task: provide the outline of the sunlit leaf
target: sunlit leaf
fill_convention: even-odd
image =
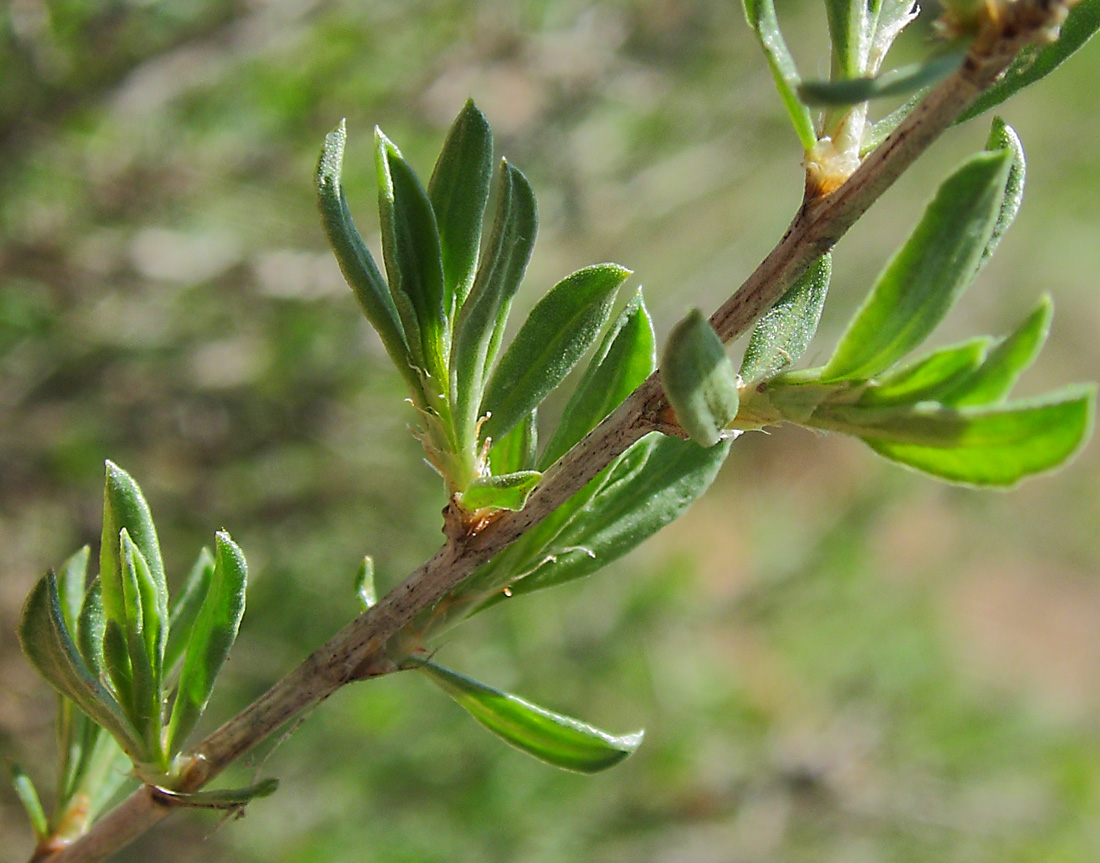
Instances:
[[[154,788],[154,794],[163,800],[178,806],[192,808],[222,810],[232,810],[246,805],[253,800],[273,795],[279,786],[279,779],[270,778],[243,788],[204,790],[193,792],[180,792],[160,787]]]
[[[33,782],[20,765],[9,759],[8,764],[12,786],[30,821],[36,839],[40,841],[46,838],[50,833],[48,820]]]
[[[507,474],[476,478],[459,497],[461,504],[468,510],[472,511],[488,507],[515,511],[522,509],[531,493],[540,481],[542,475],[539,471],[526,470]]]
[[[794,363],[803,355],[816,331],[827,294],[831,272],[831,256],[826,254],[813,263],[807,271],[756,324],[746,348],[740,372],[741,377],[746,383],[771,377]]]
[[[155,752],[160,743],[161,704],[160,691],[160,674],[165,626],[167,622],[167,609],[163,606],[163,617],[159,616],[162,608],[153,597],[149,567],[124,527],[120,539],[124,598],[126,617],[118,622],[122,627],[128,651],[133,710],[130,715],[146,740],[146,754]],[[107,625],[117,622],[108,618]]]
[[[502,475],[536,468],[538,443],[537,410],[534,410],[498,441],[495,441],[490,452],[490,464],[495,475]]]
[[[493,145],[490,127],[485,117],[470,99],[452,125],[428,185],[428,194],[438,225],[445,290],[444,305],[451,319],[461,306],[472,284],[477,263],[484,211],[488,199],[493,160]]]
[[[483,428],[483,436],[493,439],[505,434],[535,408],[565,377],[596,339],[607,320],[617,290],[631,272],[615,264],[600,264],[584,268],[563,279],[535,306],[504,354],[488,383],[479,413],[488,417]]]
[[[993,254],[1001,239],[1016,217],[1022,202],[1026,172],[1026,163],[1022,144],[1015,131],[999,117],[995,117],[986,146],[989,151],[1007,150],[1012,154],[1003,200],[992,232],[984,250],[979,267],[983,266]]]
[[[921,401],[938,400],[941,393],[954,387],[959,381],[980,367],[988,352],[991,340],[983,336],[961,344],[941,349],[907,364],[876,381],[864,391],[859,401],[861,405],[887,405],[914,404]]]
[[[483,726],[506,742],[518,749],[556,767],[583,773],[595,773],[614,766],[633,753],[642,742],[643,732],[614,736],[573,718],[550,711],[512,694],[500,691],[429,661],[418,667]]]
[[[1012,155],[1008,150],[993,153],[983,152],[968,160],[942,184],[915,231],[890,261],[839,342],[836,351],[822,371],[822,380],[869,379],[891,366],[919,345],[931,333],[972,280],[1001,208]]]
[[[164,667],[166,676],[174,673],[186,650],[186,646],[192,635],[192,628],[205,599],[214,568],[214,559],[209,549],[204,546],[193,564],[182,587],[171,604],[167,645],[165,650]]]
[[[737,375],[720,339],[700,311],[696,308],[670,331],[659,371],[664,391],[680,425],[696,443],[704,447],[713,446],[722,439],[724,427],[737,415],[739,395]]]
[[[377,601],[377,595],[375,583],[375,574],[373,558],[366,554],[357,570],[355,578],[356,593],[362,610],[367,610],[374,606]]]

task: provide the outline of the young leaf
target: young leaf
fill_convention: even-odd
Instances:
[[[469,295],[458,314],[455,326],[454,349],[451,361],[453,415],[460,434],[466,438],[459,443],[462,449],[476,447],[475,437],[484,383],[498,346],[513,298],[519,288],[534,245],[537,229],[537,211],[534,192],[523,174],[506,162],[501,163],[498,199],[491,238]]]
[[[869,43],[868,22],[869,3],[865,0],[826,0],[826,9],[832,49],[833,78],[854,78],[864,73]]]
[[[642,742],[643,731],[616,737],[580,721],[545,709],[512,694],[500,691],[431,662],[426,662],[418,667],[483,726],[512,746],[553,766],[582,773],[595,773],[614,766],[633,753]]]
[[[365,315],[378,334],[391,360],[414,394],[422,394],[421,381],[410,363],[404,331],[388,286],[354,224],[344,193],[341,176],[346,137],[346,126],[343,119],[337,129],[327,135],[317,170],[318,201],[324,231],[341,270]]]
[[[536,467],[538,440],[537,421],[537,410],[534,410],[502,438],[494,443],[490,452],[490,465],[494,476],[534,469]]]
[[[376,603],[377,599],[374,576],[374,566],[372,556],[366,555],[356,573],[356,592],[363,610],[368,610]]]
[[[651,374],[655,367],[655,339],[652,325],[640,289],[608,330],[562,414],[562,418],[539,460],[540,467],[544,469],[555,462],[585,436]]]
[[[120,533],[124,528],[148,566],[153,590],[158,593],[157,603],[167,606],[167,585],[155,528],[150,511],[139,487],[129,474],[111,462],[107,460],[103,522],[100,555],[100,575],[104,610],[108,618],[125,621],[120,552]]]
[[[58,572],[57,579],[59,599],[65,621],[75,640],[79,640],[78,635],[79,616],[87,587],[87,569],[90,557],[90,547],[86,545],[65,561]]]
[[[756,34],[763,49],[779,93],[804,150],[809,151],[817,142],[813,121],[807,108],[798,98],[795,92],[799,82],[797,69],[779,28],[773,0],[742,0],[747,21]]]
[[[1100,28],[1100,0],[1081,0],[1074,4],[1061,28],[1060,36],[1056,41],[1043,47],[1030,46],[1023,49],[1002,76],[979,96],[960,116],[956,123],[960,123],[977,116],[1004,101],[1025,87],[1047,76],[1086,43]]]
[[[1009,487],[1026,477],[1059,467],[1072,458],[1088,439],[1095,410],[1095,387],[1071,387],[1034,401],[1018,402],[995,408],[968,408],[950,412],[931,406],[924,410],[918,407],[908,419],[904,416],[861,435],[870,447],[884,457],[948,481],[968,485]],[[920,442],[921,437],[931,440],[927,445]],[[892,436],[879,437],[882,431]]]
[[[133,716],[141,713],[143,709],[135,706],[134,686],[129,647],[125,629],[118,620],[106,619],[102,649],[103,666],[117,701],[133,722]],[[145,748],[143,743],[140,752],[144,754]]]
[[[904,95],[931,85],[945,78],[961,66],[967,52],[963,49],[934,57],[871,77],[859,77],[828,81],[804,81],[798,87],[798,95],[805,104],[825,106],[853,105],[877,98]]]
[[[746,383],[771,377],[793,364],[802,356],[816,331],[827,293],[831,274],[831,255],[826,254],[813,263],[807,271],[758,322],[752,333],[742,361],[740,376]]]
[[[1011,160],[1004,197],[992,232],[983,252],[979,268],[985,265],[997,247],[1003,235],[1014,220],[1022,202],[1026,171],[1026,163],[1022,144],[1015,131],[999,117],[995,117],[987,143],[986,149],[990,151],[1008,150],[1011,154]]]
[[[472,511],[488,507],[517,511],[522,509],[531,493],[541,479],[542,474],[537,471],[525,470],[509,474],[475,478],[459,497],[460,502],[465,509]]]
[[[724,427],[737,415],[739,397],[737,376],[718,336],[699,310],[695,309],[674,327],[669,336],[660,367],[661,381],[670,405],[675,410],[678,423],[696,443],[704,447],[712,447],[722,439]]]
[[[416,366],[434,381],[434,391],[444,393],[448,385],[446,378],[449,318],[446,314],[440,236],[432,206],[414,171],[405,161],[399,150],[380,130],[376,129],[376,165],[379,187],[379,206],[384,259],[392,296],[403,325],[410,354]]]
[[[493,144],[490,125],[470,99],[453,123],[428,185],[428,194],[438,225],[444,281],[444,306],[451,320],[462,305],[471,286],[477,264],[484,210],[488,199],[492,167]]]
[[[866,406],[881,406],[911,404],[929,400],[939,400],[941,393],[952,388],[981,365],[987,354],[991,339],[981,336],[961,344],[938,350],[906,365],[868,386],[857,403]]]
[[[154,795],[174,805],[191,808],[222,810],[233,810],[245,806],[253,800],[273,795],[279,786],[279,779],[270,778],[243,788],[206,790],[193,792],[181,792],[157,786],[154,790]]]
[[[600,264],[584,268],[563,279],[535,306],[503,356],[489,381],[478,414],[488,417],[483,427],[483,437],[496,439],[505,434],[544,399],[565,377],[595,340],[607,320],[616,291],[631,272],[615,264]]]
[[[192,629],[205,600],[215,564],[213,556],[208,548],[204,547],[193,564],[183,585],[171,606],[168,635],[164,659],[164,673],[166,677],[174,673],[183,657],[192,634]]]
[[[127,752],[134,754],[142,751],[139,734],[114,698],[89,670],[80,655],[65,625],[54,574],[50,572],[38,582],[25,603],[18,633],[23,650],[33,665],[54,688],[74,701],[86,714],[113,734]]]
[[[1050,296],[1044,296],[1037,307],[1012,334],[994,346],[979,367],[937,396],[937,400],[946,405],[957,407],[1000,404],[1007,397],[1022,372],[1034,361],[1048,334],[1053,311]]]
[[[166,604],[158,601],[148,566],[142,554],[130,538],[124,527],[120,535],[120,558],[122,562],[123,587],[126,618],[117,622],[123,626],[129,657],[130,678],[133,688],[133,711],[131,715],[135,725],[144,735],[148,753],[155,752],[160,743],[161,705],[161,676],[164,640],[168,615]]]
[[[1007,150],[994,153],[982,152],[967,161],[942,184],[915,231],[886,267],[839,342],[837,350],[821,372],[823,381],[872,378],[905,356],[928,336],[972,280],[1001,208],[1012,154]]]
[[[17,763],[9,759],[8,764],[12,785],[17,797],[20,801],[30,821],[36,839],[40,842],[48,837],[50,831],[47,817],[43,808],[37,791],[31,779]]]
[[[176,751],[193,728],[207,705],[217,676],[235,640],[244,610],[247,569],[245,559],[239,548],[225,532],[219,532],[216,536],[215,567],[206,599],[192,630],[192,636],[187,646],[168,729],[169,752]]]

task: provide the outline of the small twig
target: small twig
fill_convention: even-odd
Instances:
[[[474,535],[450,536],[446,545],[371,608],[359,616],[250,706],[210,735],[191,752],[192,761],[179,790],[193,792],[307,708],[316,705],[347,683],[399,670],[394,642],[418,614],[434,606],[480,566],[556,509],[636,441],[665,422],[667,404],[655,373],[583,440],[550,468],[522,511],[507,513]],[[1037,0],[1033,3],[1015,3],[1014,21],[995,21],[996,33],[981,32],[961,69],[932,91],[836,191],[824,197],[809,185],[805,200],[778,246],[709,321],[727,344],[745,332],[821,254],[829,250],[874,202],[1006,67],[1023,46],[1039,40],[1057,13],[1057,3]],[[52,863],[92,863],[106,858],[166,817],[174,809],[145,786],[93,825],[89,833],[47,859]]]

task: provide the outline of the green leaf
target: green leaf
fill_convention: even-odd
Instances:
[[[484,727],[512,746],[553,766],[582,773],[595,773],[614,766],[633,753],[642,742],[643,731],[616,737],[580,721],[545,709],[512,694],[500,691],[431,662],[417,666]]]
[[[31,779],[17,763],[9,759],[8,764],[12,785],[17,797],[20,801],[30,821],[36,840],[40,842],[48,837],[50,832],[47,818],[36,789]]]
[[[596,339],[609,316],[616,291],[631,272],[615,264],[600,264],[584,268],[563,279],[535,306],[504,354],[488,383],[479,412],[483,416],[488,415],[482,430],[484,438],[496,439],[505,434],[535,408],[565,377]]]
[[[460,502],[465,509],[472,511],[488,507],[517,511],[523,508],[527,499],[543,476],[539,471],[525,470],[503,475],[475,478],[459,497]]]
[[[493,146],[491,129],[484,116],[470,99],[453,123],[428,185],[428,194],[438,225],[444,281],[444,307],[452,320],[457,309],[461,307],[472,284],[477,264],[484,212],[488,198],[493,161],[492,154]]]
[[[486,378],[497,351],[513,298],[520,286],[537,235],[537,209],[533,190],[524,175],[506,162],[501,162],[499,192],[492,234],[469,296],[457,315],[451,373],[453,413],[460,437],[459,450],[475,448],[479,410]]]
[[[411,365],[403,327],[388,286],[354,224],[344,193],[341,176],[346,137],[346,125],[342,120],[338,128],[326,136],[317,172],[318,202],[324,230],[342,273],[365,315],[378,334],[391,360],[414,394],[422,395],[422,386],[419,377]]]
[[[215,566],[206,599],[195,622],[185,655],[169,724],[169,752],[176,751],[191,731],[207,705],[216,679],[235,640],[244,610],[247,569],[243,553],[225,532],[218,532],[216,536]]]
[[[132,721],[135,714],[139,712],[135,707],[134,686],[129,647],[124,626],[118,620],[106,619],[102,649],[103,665],[117,701]],[[141,749],[143,759],[145,747],[143,742]]]
[[[834,354],[822,371],[822,381],[868,379],[895,364],[929,335],[972,280],[1001,208],[1012,154],[1007,150],[994,153],[980,153],[967,161],[943,183],[913,233],[889,263],[843,335]]]
[[[968,109],[962,113],[956,122],[960,123],[977,116],[1004,101],[1025,87],[1047,76],[1086,43],[1100,28],[1100,0],[1081,0],[1073,6],[1061,28],[1061,35],[1056,41],[1041,48],[1033,45],[1024,48],[997,82],[981,93]]]
[[[756,324],[745,352],[739,376],[747,383],[772,377],[797,361],[804,353],[817,329],[829,285],[831,273],[831,255],[826,254],[816,260],[807,271]]]
[[[74,636],[74,640],[78,640],[80,611],[83,604],[86,590],[87,570],[90,557],[90,547],[86,545],[63,563],[57,574],[59,600],[67,627]]]
[[[574,512],[549,545],[534,570],[510,585],[516,595],[548,588],[592,574],[633,549],[666,525],[682,515],[690,505],[709,488],[729,452],[730,440],[725,440],[710,448],[702,448],[691,442],[660,435],[654,443],[648,436],[634,446],[649,455],[639,469],[626,460],[621,463],[631,467],[617,476],[613,474],[583,508]]]
[[[699,310],[695,309],[674,327],[669,336],[659,372],[665,393],[680,425],[696,443],[704,447],[712,447],[722,439],[724,427],[736,416],[739,399],[737,376],[718,336]]]
[[[100,555],[100,573],[103,604],[107,617],[121,621],[125,620],[120,552],[120,532],[125,529],[147,564],[154,589],[160,596],[157,603],[167,604],[167,589],[163,565],[155,528],[151,514],[139,487],[129,474],[111,462],[107,460],[103,522]]]
[[[983,252],[979,268],[985,264],[992,255],[1004,234],[1015,219],[1022,202],[1026,171],[1026,163],[1022,144],[1015,131],[999,117],[995,116],[986,147],[990,152],[1006,150],[1011,153],[1011,161],[1002,203],[992,233]]]
[[[40,674],[57,690],[74,701],[86,714],[113,734],[125,750],[132,755],[141,753],[140,736],[118,703],[86,666],[65,625],[54,573],[49,573],[38,582],[25,603],[18,632],[23,651]]]
[[[207,790],[192,792],[180,792],[157,786],[154,790],[154,794],[174,805],[191,808],[222,810],[234,810],[246,805],[255,799],[267,797],[275,793],[279,784],[279,779],[270,778],[244,788]]]
[[[929,400],[939,400],[940,394],[955,387],[963,379],[980,367],[988,352],[991,340],[981,336],[961,344],[941,349],[903,366],[880,380],[873,382],[862,394],[858,403],[865,406],[879,406],[912,404]]]
[[[853,105],[878,98],[905,95],[931,85],[945,78],[960,67],[967,53],[964,49],[934,57],[871,77],[859,77],[828,81],[804,81],[798,86],[797,93],[805,104],[824,106]]]
[[[379,205],[384,259],[392,296],[404,329],[411,358],[419,370],[431,378],[435,393],[445,393],[448,385],[446,374],[449,345],[449,318],[446,314],[440,237],[432,205],[416,174],[406,162],[397,147],[376,127],[376,165],[379,187]]]
[[[881,119],[871,124],[864,132],[860,147],[860,156],[862,157],[869,153],[881,144],[913,110],[923,99],[929,89],[925,88],[918,91],[903,104]]]
[[[1008,396],[1020,375],[1034,361],[1047,337],[1053,312],[1052,301],[1045,295],[1036,308],[1011,335],[996,344],[976,369],[937,396],[937,400],[949,406],[958,407],[999,404]]]
[[[537,419],[537,410],[533,410],[509,432],[502,438],[494,443],[490,452],[490,465],[494,474],[499,475],[534,469],[536,467],[538,440]]]
[[[817,142],[813,121],[808,110],[796,94],[799,78],[796,66],[779,28],[773,0],[742,0],[747,21],[756,34],[764,52],[781,98],[804,150],[809,151]]]
[[[356,573],[356,592],[363,610],[368,610],[376,603],[377,599],[374,576],[374,566],[372,556],[366,555]]]
[[[864,71],[869,44],[868,33],[868,0],[826,0],[826,9],[832,49],[832,64],[835,78],[854,78]]]
[[[951,482],[970,485],[1009,487],[1028,476],[1054,469],[1064,464],[1088,441],[1095,407],[1095,386],[1074,386],[1035,400],[1020,401],[993,408],[978,407],[955,410],[932,404],[862,416],[859,409],[837,410],[831,415],[849,425],[849,433],[858,435],[876,452],[889,459]]]
[[[169,622],[169,629],[164,661],[165,676],[173,674],[182,660],[192,633],[192,629],[205,600],[215,565],[214,559],[209,549],[204,547],[200,551],[171,607]]]
[[[164,637],[168,616],[166,607],[158,604],[148,566],[142,554],[130,538],[127,530],[123,528],[120,535],[120,554],[122,565],[124,598],[126,617],[118,622],[123,628],[129,657],[130,680],[133,688],[131,717],[146,741],[146,755],[156,752],[160,744],[161,708],[161,677]],[[108,626],[113,622],[108,618]]]
[[[608,330],[596,351],[562,414],[561,421],[539,460],[540,467],[544,469],[554,463],[594,428],[652,373],[655,367],[655,339],[652,325],[640,288]]]

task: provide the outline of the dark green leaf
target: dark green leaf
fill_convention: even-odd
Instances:
[[[8,764],[13,788],[29,819],[36,839],[41,841],[48,837],[50,831],[48,821],[36,789],[31,779],[19,765],[9,759]]]
[[[431,378],[435,393],[445,393],[447,388],[447,353],[449,349],[449,318],[446,313],[440,240],[434,212],[427,195],[415,173],[392,142],[376,128],[376,165],[379,187],[379,204],[384,259],[392,296],[403,325],[410,354],[416,366]]]
[[[879,406],[911,404],[929,400],[939,400],[940,394],[954,387],[961,380],[980,367],[988,352],[991,340],[982,336],[961,344],[941,349],[903,366],[869,386],[861,396],[858,404]]]
[[[937,397],[938,401],[954,407],[1000,404],[1008,396],[1020,375],[1034,361],[1047,337],[1053,312],[1051,300],[1048,296],[1044,296],[1037,307],[1024,321],[1016,331],[993,347],[979,367]]]
[[[896,363],[928,336],[972,280],[1001,208],[1011,156],[1007,150],[994,153],[980,153],[967,161],[943,183],[913,234],[893,257],[843,335],[834,354],[821,373],[823,381],[869,379]]]
[[[488,198],[493,161],[491,129],[485,117],[470,99],[453,123],[428,185],[428,195],[438,224],[445,291],[444,306],[452,319],[469,292],[477,264],[483,216]]]
[[[675,326],[669,336],[659,372],[665,393],[680,426],[702,447],[712,447],[722,439],[725,426],[736,416],[739,399],[737,376],[718,336],[699,310],[695,309]]]
[[[817,142],[813,121],[807,108],[798,98],[795,92],[799,82],[799,76],[793,59],[780,31],[773,0],[742,0],[747,21],[758,37],[782,100],[804,150],[809,151]]]
[[[1080,0],[1071,10],[1061,29],[1061,34],[1057,41],[1044,47],[1030,46],[1021,51],[1009,68],[990,88],[986,89],[956,121],[960,123],[977,116],[1004,101],[1021,89],[1047,76],[1087,42],[1100,28],[1100,0]]]
[[[487,375],[495,356],[513,298],[518,290],[534,245],[537,229],[537,212],[534,192],[523,174],[506,162],[501,163],[499,193],[492,233],[469,296],[459,312],[455,326],[455,341],[451,372],[453,413],[460,436],[459,449],[475,448],[480,404]]]
[[[140,712],[135,706],[133,675],[130,663],[130,652],[125,630],[122,624],[117,620],[107,619],[105,623],[102,650],[103,666],[118,703],[132,720],[134,715]],[[144,753],[144,743],[140,749]]]
[[[431,662],[418,666],[478,722],[506,742],[518,749],[556,767],[584,773],[594,773],[612,767],[633,753],[642,742],[643,732],[613,736],[581,721],[542,708],[512,694],[500,691]]]
[[[53,572],[40,579],[30,594],[24,607],[18,634],[24,652],[35,667],[58,691],[70,698],[91,718],[109,730],[130,754],[141,753],[140,736],[117,702],[90,671],[81,657],[65,625]]]
[[[581,269],[561,281],[536,305],[502,357],[486,388],[479,414],[488,417],[483,427],[483,437],[495,439],[505,434],[535,408],[565,377],[595,340],[609,316],[616,291],[631,272],[615,264],[600,264]]]
[[[986,149],[990,151],[1008,150],[1011,154],[1011,160],[1004,197],[992,232],[984,250],[979,267],[983,266],[993,254],[1002,237],[1014,220],[1022,202],[1026,171],[1026,163],[1022,144],[1015,131],[999,117],[995,117],[992,126]]]
[[[795,363],[804,353],[816,331],[829,286],[831,271],[831,255],[826,254],[813,263],[807,271],[758,322],[752,333],[743,358],[740,375],[746,383],[769,378]]]
[[[534,410],[500,440],[494,443],[490,452],[490,464],[494,474],[499,475],[534,469],[536,467],[538,440],[537,421],[537,410]]]
[[[388,287],[356,227],[347,204],[341,180],[342,165],[346,138],[345,122],[341,121],[340,126],[326,137],[317,172],[318,198],[323,227],[339,266],[366,317],[377,332],[391,360],[414,394],[422,394],[421,381],[410,363],[404,331]]]
[[[527,470],[503,475],[475,478],[459,497],[462,506],[470,512],[487,507],[517,511],[522,509],[531,493],[541,479],[542,474],[538,471]]]
[[[270,778],[244,788],[208,790],[184,793],[160,787],[155,788],[155,795],[170,802],[174,805],[191,808],[222,810],[234,810],[246,805],[255,799],[267,797],[275,793],[279,784],[279,779]]]
[[[214,566],[214,559],[209,549],[204,547],[193,564],[183,585],[171,606],[169,630],[164,661],[165,676],[175,673],[183,657],[192,634],[192,629],[206,597]]]
[[[539,460],[540,468],[549,467],[584,437],[655,370],[655,339],[652,325],[640,289],[608,330],[562,414],[562,419]]]
[[[365,556],[356,574],[356,592],[363,610],[368,610],[376,603],[377,599],[374,576],[374,566],[372,556]]]
[[[804,81],[798,87],[798,95],[805,104],[827,106],[856,104],[877,98],[904,95],[928,86],[946,77],[959,68],[966,56],[966,51],[962,50],[930,58],[924,61],[895,69],[873,77],[861,77],[829,81]]]
[[[187,646],[169,726],[169,753],[174,752],[183,743],[206,707],[216,679],[235,640],[244,610],[247,569],[243,553],[225,532],[219,532],[216,536],[215,566],[206,599],[193,627],[192,636]]]

